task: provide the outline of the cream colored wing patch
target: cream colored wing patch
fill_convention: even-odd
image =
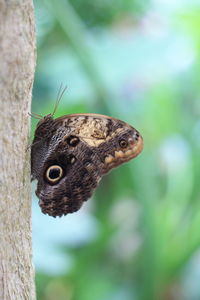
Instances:
[[[104,142],[107,141],[115,135],[115,131],[110,135],[109,136],[108,123],[108,119],[104,118],[100,118],[89,116],[74,116],[76,117],[71,117],[70,120],[68,118],[64,120],[63,119],[64,126],[70,126],[74,135],[78,136],[91,147],[97,147]],[[119,128],[116,130],[118,133],[123,130],[123,128]]]

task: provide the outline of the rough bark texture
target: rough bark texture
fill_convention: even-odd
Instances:
[[[31,217],[31,213],[29,151],[27,151],[27,146],[29,142],[29,118],[28,113],[30,109],[32,87],[35,64],[35,40],[33,6],[32,0],[0,0],[0,171],[0,276],[0,300],[11,300],[35,299],[34,274],[32,263]]]

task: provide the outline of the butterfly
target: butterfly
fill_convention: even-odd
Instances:
[[[36,192],[42,212],[54,217],[76,212],[88,198],[90,198],[93,192],[103,175],[107,173],[113,168],[136,157],[143,150],[143,141],[142,137],[138,131],[130,125],[120,120],[105,115],[89,114],[75,114],[65,115],[58,118],[54,119],[52,114],[47,115],[38,122],[31,147],[31,169],[32,179],[38,180]]]
[[[108,116],[97,114],[77,114],[67,115],[54,119],[53,117],[61,98],[67,87],[62,90],[62,84],[59,90],[56,104],[53,113],[43,117],[36,114],[31,114],[40,120],[37,125],[31,147],[31,172],[32,180],[36,179],[38,181],[36,193],[39,199],[39,204],[43,213],[55,217],[64,215],[75,212],[80,209],[82,205],[92,194],[104,174],[108,173],[111,169],[120,165],[137,156],[143,150],[143,140],[141,135],[135,128],[124,122]]]

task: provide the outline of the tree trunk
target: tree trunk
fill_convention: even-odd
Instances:
[[[27,148],[29,142],[29,118],[28,113],[30,110],[32,86],[35,66],[35,36],[33,7],[32,0],[0,0],[0,300],[14,300],[35,299],[34,274],[32,263],[31,215],[30,164],[29,166],[30,154]]]

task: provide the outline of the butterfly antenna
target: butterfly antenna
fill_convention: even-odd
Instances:
[[[28,112],[28,115],[36,119],[41,119],[44,117],[38,114],[33,112],[31,113]]]
[[[59,88],[59,90],[57,96],[56,104],[54,110],[52,114],[53,117],[56,111],[60,101],[67,88],[67,84],[63,89],[62,87],[63,85],[62,82]]]

